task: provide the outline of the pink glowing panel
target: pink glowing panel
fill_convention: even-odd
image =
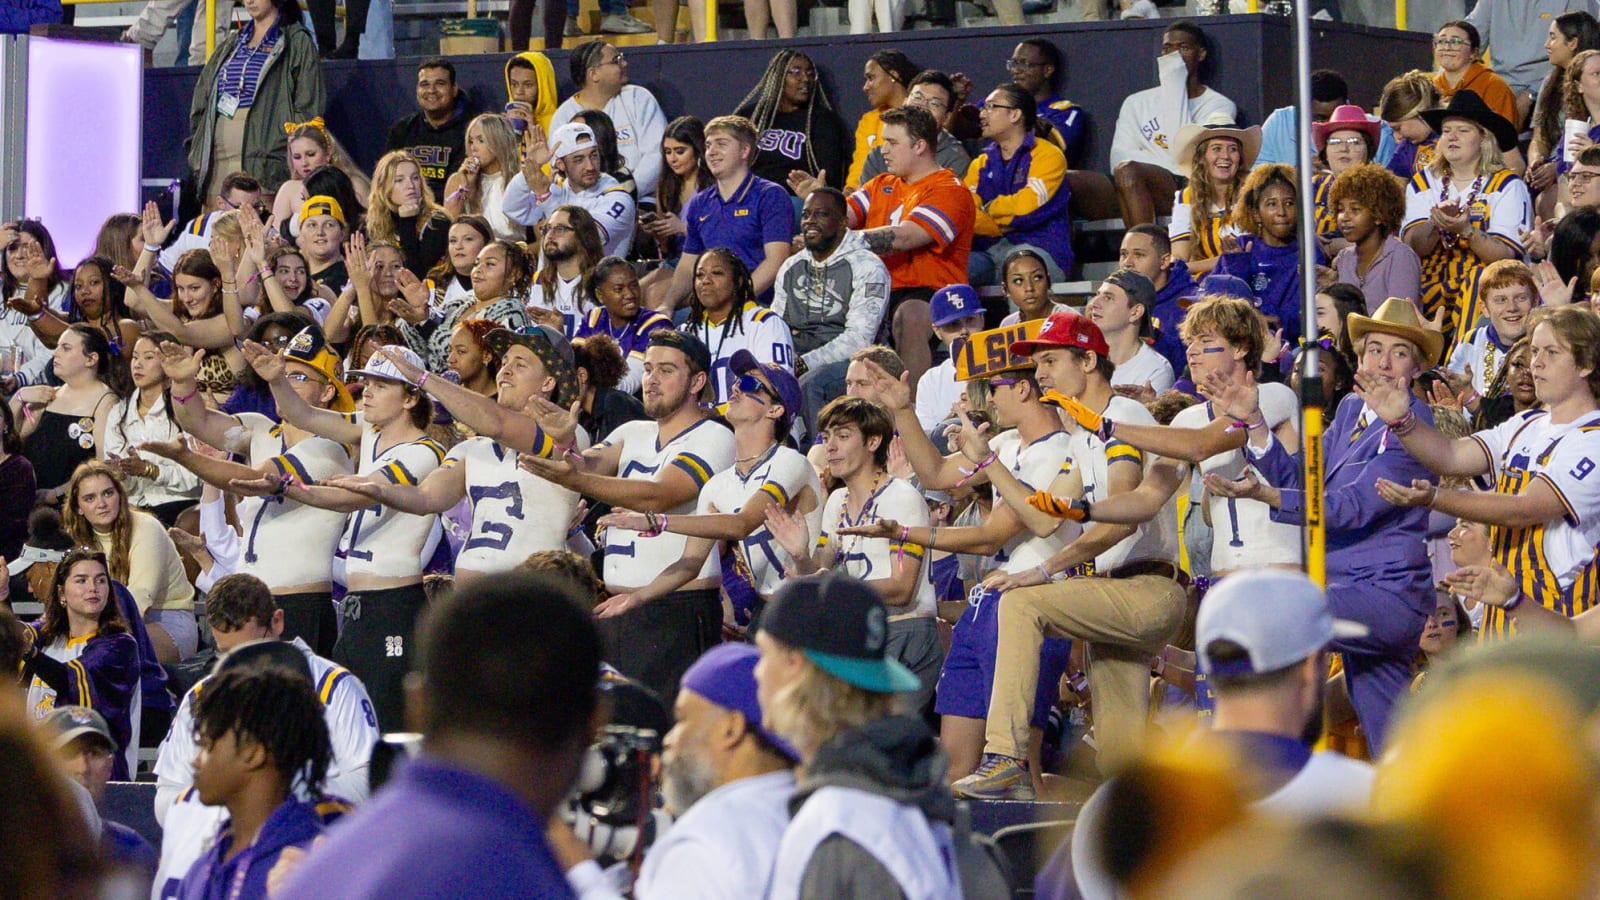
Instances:
[[[62,267],[70,267],[93,252],[96,234],[108,215],[139,210],[142,136],[142,53],[137,45],[82,42],[33,37],[28,40],[27,118],[24,215],[40,219],[53,235]]]

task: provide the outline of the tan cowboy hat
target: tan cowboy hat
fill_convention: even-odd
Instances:
[[[1429,327],[1411,300],[1391,297],[1383,302],[1371,317],[1353,313],[1347,317],[1346,326],[1352,345],[1356,345],[1369,333],[1383,333],[1403,338],[1417,345],[1426,359],[1426,365],[1430,367],[1437,364],[1445,341],[1443,333]]]
[[[1262,144],[1262,134],[1260,126],[1240,127],[1225,116],[1212,116],[1206,123],[1186,125],[1179,129],[1173,153],[1178,166],[1186,171],[1192,163],[1194,154],[1204,141],[1214,138],[1229,138],[1237,141],[1241,144],[1243,156],[1240,172],[1247,173],[1253,166]]]

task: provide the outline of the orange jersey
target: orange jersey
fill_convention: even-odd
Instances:
[[[911,184],[889,173],[876,176],[850,196],[851,218],[862,230],[913,222],[931,236],[933,244],[911,251],[894,252],[883,257],[890,274],[892,289],[923,287],[936,290],[954,284],[965,284],[968,279],[967,269],[976,217],[976,208],[971,191],[949,170],[941,168]]]

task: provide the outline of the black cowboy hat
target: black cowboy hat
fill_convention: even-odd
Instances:
[[[1518,132],[1515,126],[1488,106],[1475,91],[1461,90],[1453,95],[1446,106],[1424,111],[1419,115],[1435,133],[1440,133],[1445,119],[1456,118],[1471,121],[1488,130],[1495,138],[1497,144],[1502,153],[1515,149],[1518,145]]]

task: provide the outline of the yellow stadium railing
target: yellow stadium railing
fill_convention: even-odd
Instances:
[[[206,54],[207,60],[215,48],[215,0],[205,0],[206,46]],[[127,2],[127,0],[61,0],[63,5],[82,5],[102,3]]]

